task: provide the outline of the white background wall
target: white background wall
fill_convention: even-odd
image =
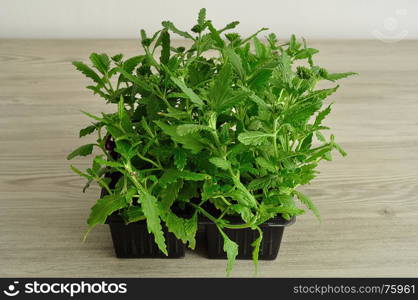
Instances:
[[[240,20],[241,24],[238,31],[248,34],[263,26],[267,27],[279,34],[282,39],[293,33],[309,38],[376,38],[387,39],[418,38],[418,1],[410,0],[282,0],[173,0],[63,0],[0,0],[0,38],[137,38],[139,29],[156,30],[162,20],[171,20],[181,28],[190,28],[200,8],[207,7],[208,17],[214,20],[215,25],[220,26],[232,20]]]

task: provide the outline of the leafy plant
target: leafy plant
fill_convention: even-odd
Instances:
[[[331,153],[334,149],[344,156],[346,152],[336,143],[332,133],[327,139],[323,132],[329,128],[321,124],[331,110],[331,104],[323,108],[325,99],[338,89],[338,85],[325,89],[315,89],[319,81],[333,82],[356,73],[330,73],[314,63],[313,57],[318,51],[292,36],[289,42],[279,43],[275,34],[270,33],[265,43],[257,37],[266,27],[246,39],[231,31],[240,22],[233,22],[220,29],[215,28],[212,22],[206,19],[206,10],[202,9],[191,32],[182,31],[169,21],[162,22],[162,29],[149,36],[141,29],[141,42],[144,54],[125,59],[121,53],[111,57],[105,54],[91,53],[91,67],[79,61],[72,64],[93,82],[88,88],[110,103],[117,104],[117,112],[96,116],[84,113],[94,120],[92,124],[80,131],[80,137],[97,132],[97,142],[81,146],[68,155],[68,159],[91,154],[96,146],[102,153],[92,159],[92,166],[83,172],[72,166],[73,171],[87,179],[87,187],[95,180],[107,193],[92,208],[88,221],[89,231],[97,224],[104,223],[109,215],[116,212],[128,223],[144,219],[160,250],[167,254],[162,225],[194,249],[198,215],[205,216],[216,224],[224,240],[224,249],[228,257],[228,275],[238,252],[238,245],[223,232],[225,228],[250,228],[258,231],[259,237],[253,244],[253,257],[256,265],[262,236],[259,225],[277,215],[287,219],[305,212],[297,205],[296,198],[319,218],[319,213],[309,197],[296,188],[310,182],[317,174],[316,167],[321,160],[331,160]],[[170,39],[173,34],[189,40],[190,47],[173,47]],[[240,215],[243,224],[231,224],[229,215]],[[107,174],[121,174],[113,184]],[[188,218],[174,211],[191,211]]]

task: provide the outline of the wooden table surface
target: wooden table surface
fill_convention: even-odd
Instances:
[[[313,41],[312,46],[322,50],[317,56],[317,62],[332,71],[355,71],[361,74],[341,82],[341,88],[332,98],[336,103],[326,125],[333,127],[337,139],[349,154],[346,158],[335,157],[335,161],[322,163],[320,176],[304,189],[315,201],[321,212],[323,220],[321,224],[310,214],[299,217],[296,224],[286,229],[278,260],[260,262],[260,277],[343,277],[418,276],[418,41],[403,41],[391,44],[378,41]],[[79,110],[95,113],[114,110],[84,88],[89,82],[69,64],[74,60],[86,60],[91,51],[133,55],[139,51],[139,42],[131,40],[0,40],[0,276],[20,277],[93,277],[97,276],[116,277],[126,276],[141,277],[224,277],[225,260],[207,260],[200,254],[188,252],[185,258],[173,260],[151,259],[124,260],[115,258],[107,226],[98,226],[83,245],[81,238],[89,209],[98,196],[98,188],[92,188],[85,195],[80,191],[85,181],[71,172],[66,156],[71,150],[89,139],[79,140],[77,134],[79,129],[90,121]],[[251,261],[237,261],[232,276],[252,276],[253,267]],[[87,166],[88,160],[81,159],[72,163],[83,168]]]

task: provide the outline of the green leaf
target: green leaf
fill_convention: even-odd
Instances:
[[[319,112],[316,118],[313,126],[316,127],[322,124],[322,122],[325,118],[331,111],[331,105],[333,104],[330,104],[327,108],[322,111]]]
[[[243,67],[241,57],[231,48],[225,48],[224,50],[224,54],[228,59],[237,73],[243,81],[245,78],[245,71]]]
[[[194,38],[188,33],[184,31],[179,30],[172,22],[168,21],[163,21],[162,24],[163,27],[168,29],[172,31],[172,32],[177,34],[187,39],[191,39],[194,40]]]
[[[246,145],[256,145],[254,146],[265,144],[268,140],[268,138],[273,136],[274,135],[258,131],[248,131],[246,132],[240,133],[238,136],[238,140],[242,143]]]
[[[299,51],[297,53],[293,58],[297,60],[298,59],[304,59],[310,57],[315,54],[319,52],[317,49],[311,48],[307,48]]]
[[[105,160],[100,156],[96,156],[94,160],[97,163],[101,165],[102,165],[115,168],[123,168],[123,165],[120,163],[112,161]]]
[[[248,223],[251,222],[254,216],[250,208],[246,205],[238,204],[234,204],[228,207],[231,209],[235,212],[239,214],[244,222]]]
[[[232,66],[229,64],[225,64],[221,70],[216,78],[212,87],[209,92],[209,97],[212,103],[210,103],[214,110],[220,110],[224,108],[223,106],[231,91],[232,73]]]
[[[167,30],[163,30],[161,33],[161,43],[162,47],[161,51],[160,60],[161,63],[166,65],[169,61],[170,57],[170,36]]]
[[[185,124],[183,125],[179,125],[177,128],[177,133],[181,136],[183,136],[189,134],[195,133],[200,131],[204,131],[213,132],[213,129],[210,127],[205,125],[191,124]]]
[[[202,173],[198,173],[184,170],[185,171],[179,171],[180,175],[180,177],[186,180],[197,181],[202,181],[208,179],[212,178],[211,177],[210,175]]]
[[[263,232],[258,226],[256,227],[259,233],[259,235],[256,240],[254,240],[251,244],[251,245],[253,248],[252,257],[254,264],[254,274],[256,275],[258,271],[258,260],[260,248],[263,236]]]
[[[194,181],[202,181],[210,178],[211,177],[207,174],[199,173],[183,170],[185,171],[181,171],[176,169],[169,169],[164,171],[164,173],[159,180],[159,184],[163,187],[165,187],[169,184],[173,183],[180,179],[182,179]]]
[[[170,211],[168,213],[164,214],[163,219],[170,233],[171,232],[179,239],[184,243],[188,243],[189,248],[194,249],[196,244],[195,238],[197,230],[197,214],[195,213],[192,218],[188,219],[183,218],[179,217]]]
[[[228,161],[224,159],[217,157],[213,157],[209,159],[210,162],[217,167],[224,170],[227,170],[231,168],[231,163]]]
[[[192,153],[195,154],[199,152],[205,147],[199,140],[197,136],[191,134],[183,136],[180,136],[177,132],[177,127],[175,126],[171,126],[160,121],[155,121],[155,122],[164,132],[165,133],[170,136],[172,140],[183,145],[184,148],[187,149],[191,150]]]
[[[176,167],[180,170],[183,170],[187,163],[187,155],[186,151],[181,148],[176,148],[174,151],[173,158],[174,156],[174,163]]]
[[[270,172],[275,173],[277,171],[275,166],[271,161],[267,161],[264,157],[257,157],[256,160],[259,166],[264,169],[269,171]]]
[[[267,176],[254,179],[248,184],[248,189],[251,190],[257,190],[266,188],[270,186],[272,182],[273,179],[271,175]]]
[[[93,124],[91,125],[90,125],[80,130],[79,135],[80,138],[90,134],[94,132],[97,128],[98,124]]]
[[[198,18],[197,23],[202,27],[203,27],[206,19],[206,10],[207,9],[204,8],[200,9],[200,10],[198,14]]]
[[[126,219],[127,223],[130,223],[139,221],[144,219],[145,217],[141,207],[139,206],[129,206],[127,210],[125,211],[124,215]]]
[[[326,74],[328,75],[324,78],[330,81],[334,81],[348,77],[354,75],[358,75],[358,73],[352,72],[346,72],[342,73],[336,73]]]
[[[238,245],[233,241],[223,232],[219,226],[218,227],[218,228],[224,240],[223,250],[226,252],[228,261],[226,270],[227,276],[230,276],[236,257],[238,254]]]
[[[160,180],[160,185],[164,187],[162,191],[160,192],[160,196],[162,200],[161,202],[161,206],[163,211],[167,211],[177,199],[180,190],[183,186],[183,180],[179,180],[175,179],[178,180],[169,184],[165,183],[161,184]]]
[[[334,146],[340,154],[340,155],[344,157],[345,156],[347,156],[347,152],[340,146],[338,144],[334,143]]]
[[[135,56],[130,58],[123,63],[123,68],[128,74],[132,73],[135,68],[144,60],[145,56],[141,55],[139,56]]]
[[[336,92],[339,87],[338,84],[337,86],[333,88],[317,90],[309,93],[309,94],[301,98],[300,102],[305,102],[315,100],[323,100],[329,96]]]
[[[308,134],[303,140],[303,141],[300,146],[300,151],[310,150],[309,149],[311,148],[313,135],[312,133]]]
[[[226,194],[225,195],[230,197],[237,201],[239,204],[245,206],[243,207],[253,208],[257,206],[256,201],[252,195],[246,193],[240,189],[241,190],[235,190],[231,191]],[[244,220],[247,222],[250,220]]]
[[[125,207],[127,204],[125,200],[121,195],[114,194],[112,195],[107,195],[98,200],[95,205],[91,208],[91,212],[89,216],[87,221],[89,228],[85,235],[84,240],[93,227],[94,228],[98,224],[104,224],[108,216],[114,212]]]
[[[212,39],[213,40],[215,45],[220,48],[223,48],[225,44],[220,35],[220,32],[215,29],[211,21],[208,21],[207,24],[208,28],[210,32],[210,35]]]
[[[103,74],[105,74],[108,72],[110,65],[110,61],[109,57],[105,54],[104,53],[102,54],[93,53],[90,55],[90,59],[96,69]]]
[[[268,30],[269,29],[264,27],[260,29],[255,33],[251,35],[242,41],[242,44],[244,44],[250,41],[260,33],[260,32]]]
[[[93,179],[92,176],[85,173],[84,173],[72,165],[69,167],[73,170],[72,171],[81,176],[87,178],[85,179],[91,180]]]
[[[91,154],[92,153],[94,144],[88,144],[81,146],[76,149],[70,153],[67,157],[67,160],[70,160],[78,156],[86,156]]]
[[[220,30],[219,29],[219,33],[221,33],[227,30],[233,29],[238,25],[241,23],[238,21],[234,21],[229,23],[225,26],[225,27]]]
[[[103,121],[103,119],[101,118],[91,114],[87,112],[82,111],[82,113],[89,117],[94,119],[98,121]]]
[[[262,42],[256,37],[253,38],[255,50],[256,52],[256,56],[260,58],[262,58],[266,56],[266,48]]]
[[[118,105],[118,116],[120,121],[120,125],[122,129],[126,132],[133,132],[132,128],[132,124],[130,118],[127,113],[125,109],[125,104],[124,100],[122,96],[120,96],[120,99]]]
[[[320,215],[318,210],[309,197],[298,191],[294,190],[294,193],[301,202],[309,208],[318,219],[319,221],[320,219]]]
[[[325,143],[326,141],[325,137],[323,135],[320,131],[316,131],[318,132],[315,132],[315,134],[318,140]]]
[[[154,234],[154,239],[160,250],[166,255],[168,255],[167,249],[165,241],[164,235],[160,221],[159,214],[159,209],[157,199],[152,195],[146,191],[142,191],[139,200],[141,204],[142,209],[145,216],[148,230],[148,232]]]
[[[186,85],[183,80],[179,79],[180,78],[171,77],[171,79],[182,91],[182,92],[186,94],[190,100],[200,108],[203,108],[204,104],[204,102],[200,99],[198,95],[194,93],[194,91],[188,87]]]
[[[85,64],[79,61],[75,61],[71,63],[76,67],[76,69],[82,73],[87,77],[91,79],[98,84],[99,87],[103,87],[105,85],[103,80],[98,76],[96,72]]]
[[[147,82],[142,81],[139,77],[135,76],[134,76],[126,71],[122,68],[117,68],[118,71],[126,78],[130,81],[137,85],[144,90],[147,91],[151,92],[152,90],[152,89]]]
[[[258,105],[258,107],[262,110],[268,110],[270,109],[270,105],[268,104],[262,99],[257,95],[251,91],[249,95],[249,99]],[[250,91],[246,87],[244,90]]]
[[[115,62],[120,62],[122,60],[123,56],[123,55],[124,54],[121,53],[117,54],[111,57],[111,59]]]

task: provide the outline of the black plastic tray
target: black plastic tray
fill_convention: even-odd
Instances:
[[[288,221],[280,217],[277,217],[259,225],[263,233],[263,238],[260,246],[259,257],[260,260],[272,260],[276,259],[278,255],[283,234],[285,227],[294,223],[296,219],[295,217]],[[230,239],[236,242],[239,245],[237,259],[252,259],[252,254],[253,248],[251,245],[254,240],[258,238],[258,231],[247,228],[242,229],[223,229]],[[227,259],[226,253],[223,250],[223,238],[220,234],[217,226],[207,219],[203,219],[200,223],[205,225],[206,239],[207,243],[208,257],[212,259]]]
[[[113,215],[108,218],[107,223],[109,225],[116,256],[119,258],[179,258],[184,257],[186,246],[163,226],[163,229],[167,247],[168,257],[159,249],[154,240],[153,234],[148,233],[146,222],[142,221],[134,222],[126,225],[120,217],[116,215]]]

